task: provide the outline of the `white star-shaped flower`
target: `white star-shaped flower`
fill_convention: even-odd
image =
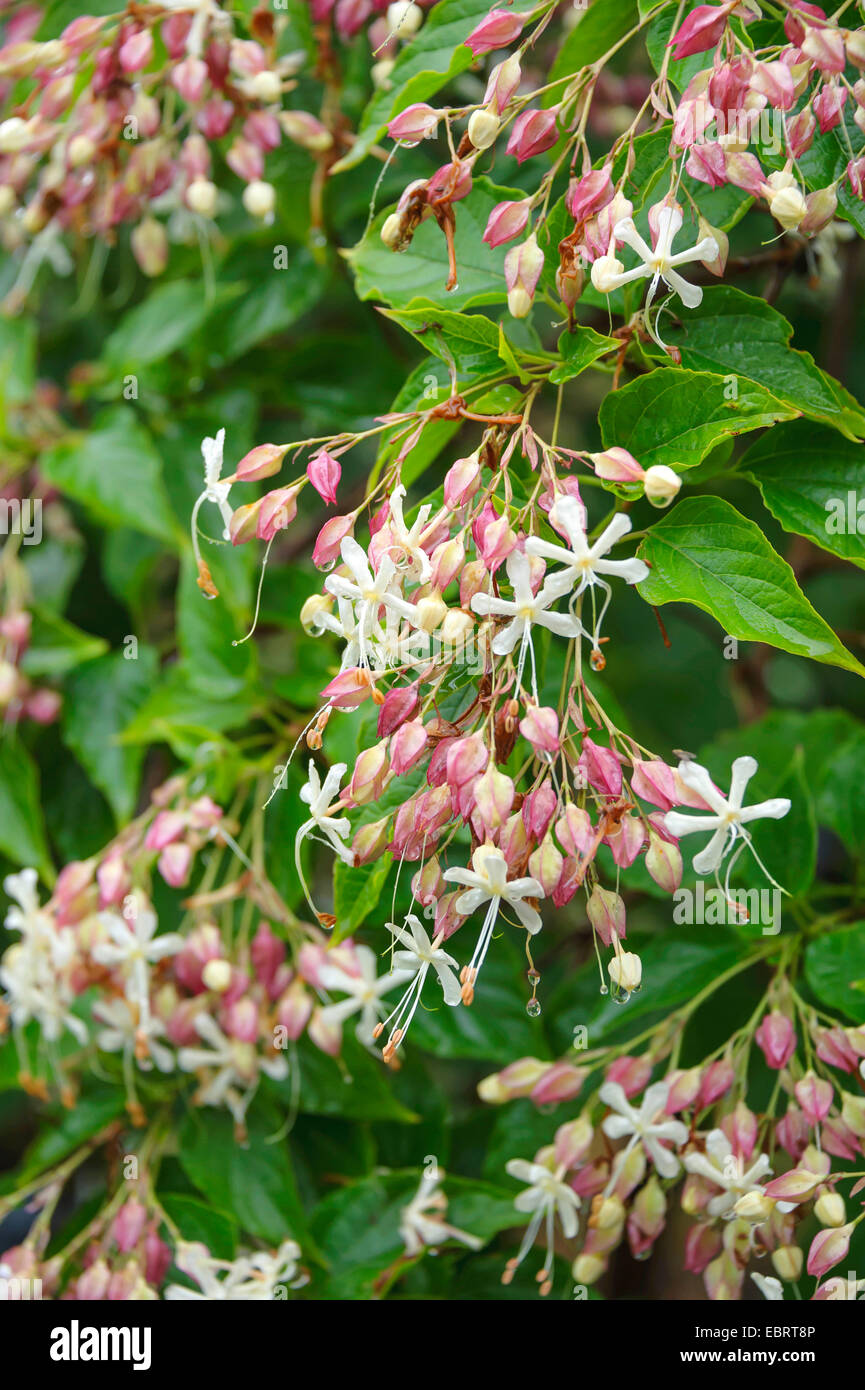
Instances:
[[[173,1070],[175,1063],[174,1053],[160,1041],[165,1035],[164,1024],[152,1016],[140,1019],[138,1011],[122,997],[97,1001],[93,1007],[93,1018],[105,1026],[96,1035],[97,1047],[106,1052],[122,1052],[130,1063],[134,1060],[142,1071],[151,1070],[153,1063],[163,1074]]]
[[[420,1000],[429,970],[433,969],[441,985],[445,1004],[456,1007],[461,1001],[461,987],[454,970],[459,968],[457,961],[431,940],[417,916],[408,913],[403,928],[389,922],[388,928],[395,940],[401,943],[404,949],[394,951],[393,964],[399,969],[413,972],[413,977],[405,993],[394,1010],[374,1031],[377,1038],[390,1024],[391,1030],[384,1052],[385,1060],[389,1060],[404,1039]]]
[[[351,580],[339,575],[329,575],[325,582],[325,589],[338,598],[349,599],[357,605],[357,638],[362,665],[369,661],[369,641],[378,628],[380,609],[389,609],[400,617],[412,621],[415,615],[413,606],[397,593],[394,586],[398,578],[398,571],[392,558],[386,553],[382,558],[377,571],[374,575],[366,553],[353,537],[345,537],[341,544],[342,561],[350,571]]]
[[[718,246],[714,237],[707,237],[688,249],[674,254],[671,247],[683,224],[683,214],[679,205],[666,203],[657,208],[657,236],[654,248],[648,245],[638,231],[632,217],[625,218],[615,224],[610,252],[594,261],[591,276],[594,287],[602,293],[608,293],[624,285],[643,278],[651,279],[646,308],[652,303],[661,280],[690,308],[698,307],[704,292],[679,275],[676,267],[693,262],[714,260],[718,254]],[[614,244],[621,241],[633,249],[642,263],[628,272],[614,254]]]
[[[445,881],[463,885],[466,889],[455,902],[455,909],[462,915],[468,915],[487,901],[488,908],[471,961],[463,973],[462,999],[467,1005],[472,1002],[475,983],[489,947],[500,908],[503,903],[513,908],[520,922],[530,934],[538,933],[543,922],[536,909],[524,900],[529,897],[544,897],[542,885],[534,877],[523,877],[507,881],[508,866],[504,855],[498,847],[486,842],[475,850],[472,857],[472,869],[454,868],[444,871]]]
[[[770,1160],[766,1154],[760,1154],[747,1170],[733,1150],[731,1142],[721,1129],[713,1129],[705,1138],[705,1153],[694,1152],[687,1154],[683,1160],[686,1171],[706,1179],[724,1190],[709,1201],[706,1210],[711,1217],[733,1218],[735,1204],[742,1197],[751,1192],[763,1193],[765,1184],[764,1179],[771,1174]],[[792,1210],[791,1205],[778,1203],[782,1210]]]
[[[614,1112],[603,1120],[602,1129],[611,1140],[630,1136],[626,1151],[630,1151],[637,1142],[641,1142],[660,1175],[665,1178],[673,1178],[679,1173],[678,1157],[660,1142],[666,1140],[679,1145],[686,1143],[689,1132],[687,1126],[680,1121],[666,1117],[663,1112],[669,1095],[669,1083],[665,1081],[654,1083],[646,1089],[639,1110],[631,1105],[622,1086],[617,1082],[607,1081],[600,1089],[598,1098]]]
[[[767,877],[773,882],[756,854],[746,824],[764,818],[781,819],[790,811],[791,801],[786,798],[773,798],[750,807],[742,806],[747,783],[757,771],[758,765],[754,757],[742,756],[732,763],[730,794],[726,799],[714,785],[706,768],[689,760],[680,761],[677,772],[685,786],[700,796],[711,809],[711,814],[686,815],[677,811],[667,811],[664,821],[665,828],[678,839],[694,832],[714,831],[708,844],[693,858],[693,867],[700,875],[716,872],[724,858],[737,840],[741,841],[740,848],[748,845]],[[730,867],[738,854],[737,850]]]
[[[337,966],[325,965],[320,972],[321,985],[329,991],[335,990],[346,994],[347,998],[323,1008],[321,1016],[323,1025],[340,1025],[358,1012],[361,1016],[355,1032],[357,1037],[366,1047],[372,1047],[379,1021],[386,1011],[381,998],[393,989],[409,982],[415,974],[415,970],[394,970],[378,978],[376,956],[369,947],[359,946],[354,950],[360,974],[353,975]]]
[[[550,513],[551,518],[567,535],[569,546],[545,541],[538,537],[530,537],[525,544],[527,553],[565,566],[564,570],[555,572],[549,577],[548,586],[561,592],[572,592],[571,604],[588,588],[598,586],[605,592],[605,598],[600,614],[595,619],[591,640],[596,648],[602,624],[611,595],[611,589],[604,576],[620,578],[629,584],[639,583],[648,577],[649,571],[645,563],[636,557],[622,560],[605,559],[613,545],[630,531],[632,525],[630,517],[624,512],[617,513],[592,544],[588,541],[584,507],[575,497],[563,496],[558,499]]]
[[[196,1098],[199,1104],[215,1107],[226,1105],[238,1126],[244,1125],[246,1111],[258,1085],[261,1071],[276,1080],[283,1080],[288,1072],[287,1059],[282,1055],[267,1056],[259,1054],[254,1044],[227,1036],[210,1014],[202,1013],[195,1017],[195,1029],[208,1046],[203,1048],[183,1047],[178,1051],[178,1063],[182,1071],[193,1072],[206,1071],[212,1074],[199,1087]]]
[[[784,1297],[782,1282],[773,1276],[765,1276],[759,1273],[752,1273],[752,1278],[760,1291],[767,1300],[774,1301],[782,1301]]]
[[[447,1208],[447,1198],[440,1186],[445,1174],[437,1168],[433,1173],[422,1177],[416,1194],[400,1213],[399,1230],[407,1256],[414,1257],[427,1247],[439,1247],[446,1239],[453,1239],[471,1249],[481,1249],[483,1240],[447,1223],[444,1219]]]
[[[389,516],[386,525],[391,544],[388,548],[389,553],[396,552],[395,561],[398,569],[416,579],[422,584],[428,581],[432,572],[430,560],[421,545],[422,536],[432,510],[431,504],[424,504],[420,508],[410,529],[405,522],[403,508],[406,490],[400,483],[392,492],[389,499]]]
[[[95,944],[92,954],[97,963],[121,970],[126,980],[126,996],[130,1004],[139,1008],[143,1020],[149,1015],[150,965],[183,949],[184,939],[179,933],[167,933],[156,937],[157,916],[139,893],[131,896],[127,910],[129,916],[121,916],[113,912],[100,913],[99,920],[111,939]]]
[[[520,1159],[509,1160],[506,1164],[506,1173],[529,1186],[516,1197],[514,1204],[517,1210],[530,1215],[530,1220],[516,1257],[508,1261],[503,1282],[509,1283],[514,1273],[533,1245],[541,1225],[545,1225],[546,1256],[542,1273],[537,1278],[542,1281],[540,1292],[545,1295],[551,1288],[550,1276],[554,1255],[555,1222],[557,1217],[564,1237],[570,1240],[576,1235],[578,1227],[578,1213],[581,1203],[579,1196],[564,1180],[565,1165],[556,1165],[552,1147],[543,1151],[531,1162]]]
[[[274,1301],[276,1286],[286,1284],[296,1288],[307,1279],[297,1277],[297,1264],[301,1251],[296,1242],[290,1239],[283,1242],[276,1253],[260,1252],[250,1255],[245,1254],[232,1261],[217,1260],[202,1243],[178,1242],[174,1262],[199,1285],[198,1291],[176,1283],[166,1287],[164,1298],[169,1301]]]
[[[566,591],[549,580],[535,594],[532,590],[529,555],[531,542],[526,541],[526,553],[516,550],[512,551],[506,562],[507,576],[514,592],[511,600],[484,593],[476,593],[471,600],[471,608],[481,617],[507,617],[512,620],[497,632],[491,644],[493,653],[500,656],[509,655],[520,642],[520,648],[516,677],[517,688],[521,683],[526,657],[531,654],[533,695],[537,701],[537,684],[531,640],[532,626],[543,626],[555,634],[569,638],[579,637],[583,631],[581,623],[573,614],[547,611]]]

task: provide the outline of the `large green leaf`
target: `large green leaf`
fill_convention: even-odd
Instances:
[[[801,412],[752,382],[739,382],[735,389],[722,375],[661,367],[606,395],[599,415],[604,445],[627,448],[646,468],[653,464],[666,464],[680,472],[698,464],[721,440],[795,417]]]
[[[340,172],[359,164],[383,135],[391,118],[413,103],[427,101],[451,79],[469,67],[475,61],[464,41],[477,24],[491,10],[490,0],[440,0],[431,10],[422,29],[403,46],[388,79],[386,87],[373,96],[363,115],[358,136],[349,153],[334,168],[333,172]]]
[[[807,536],[814,544],[865,569],[865,516],[859,513],[859,501],[865,494],[865,447],[838,436],[837,431],[800,422],[791,422],[769,431],[748,449],[741,462],[741,472],[759,487],[766,505],[786,531]]]
[[[158,661],[154,648],[139,645],[135,656],[127,659],[123,652],[115,652],[88,664],[67,682],[64,716],[64,738],[95,785],[104,793],[120,824],[134,813],[144,749],[138,744],[120,744],[116,741],[150,693],[157,675]]]
[[[102,359],[111,370],[134,372],[165,357],[185,344],[195,335],[207,316],[209,308],[202,281],[172,281],[151,288],[145,299],[125,316],[106,342]]]
[[[32,616],[31,640],[21,664],[27,675],[33,678],[60,676],[104,654],[107,645],[103,639],[83,631],[49,610],[34,605]]]
[[[242,1143],[236,1139],[232,1117],[224,1110],[192,1109],[180,1131],[178,1157],[187,1177],[214,1206],[234,1218],[243,1230],[264,1240],[276,1243],[290,1236],[303,1240],[306,1228],[305,1217],[296,1185],[286,1140],[279,1135],[284,1121],[281,1113],[262,1104],[256,1104],[247,1116],[248,1139]]]
[[[386,316],[417,337],[423,347],[444,361],[453,363],[457,371],[474,377],[501,371],[503,364],[499,354],[499,327],[483,314],[463,314],[440,310],[435,313],[421,309],[383,311]]]
[[[408,249],[400,254],[390,250],[381,242],[380,231],[388,210],[377,217],[359,244],[345,254],[355,274],[357,295],[362,299],[378,299],[394,308],[407,308],[428,304],[442,309],[461,310],[469,306],[504,302],[507,297],[503,266],[506,247],[490,248],[481,240],[491,211],[499,201],[523,198],[522,192],[494,186],[487,178],[478,177],[469,196],[455,205],[456,228],[455,240],[459,282],[456,289],[447,292],[448,264],[445,236],[432,217],[420,224]]]
[[[865,413],[845,390],[817,367],[809,354],[791,348],[792,324],[763,300],[730,286],[722,285],[705,289],[701,305],[683,314],[680,323],[664,331],[666,341],[681,351],[683,367],[757,383],[796,412],[828,424],[852,438],[865,436]]]
[[[839,740],[826,754],[820,768],[820,789],[818,793],[817,809],[820,822],[835,831],[853,855],[860,856],[865,852],[865,729],[861,725],[851,730],[847,737]]]
[[[42,876],[53,882],[53,870],[46,840],[39,794],[39,772],[30,755],[20,742],[7,736],[0,743],[0,851],[19,866],[32,866],[37,868]]]
[[[606,0],[596,0],[587,10],[577,16],[577,22],[562,42],[549,75],[549,81],[555,82],[588,66],[602,57],[638,23],[637,0],[616,0],[615,4]],[[561,99],[562,87],[558,87],[546,98],[549,104]]]
[[[178,529],[164,489],[161,460],[148,433],[141,426],[129,407],[116,407],[96,428],[44,453],[39,461],[42,476],[72,498],[84,504],[97,522],[108,527],[125,525],[162,539],[178,542]]]
[[[840,1010],[848,1018],[859,1024],[865,1023],[865,922],[859,922],[854,925],[837,931],[825,933],[810,943],[806,951],[805,966],[808,983],[819,1001],[833,1010]]]
[[[865,668],[850,654],[804,596],[789,565],[773,550],[760,528],[719,497],[686,498],[649,531],[638,552],[651,568],[650,576],[638,588],[647,603],[689,602],[713,616],[730,636],[743,640],[761,641],[789,652],[865,675]]]

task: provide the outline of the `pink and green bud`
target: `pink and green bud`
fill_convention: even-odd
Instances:
[[[641,483],[645,475],[645,471],[639,463],[627,450],[617,447],[613,447],[601,453],[592,453],[588,455],[592,462],[596,476],[606,480],[625,483]]]
[[[826,26],[808,25],[800,47],[803,54],[816,64],[823,74],[838,74],[843,72],[846,64],[844,38],[841,30]]]
[[[791,1019],[776,1010],[764,1016],[755,1034],[755,1039],[763,1052],[767,1063],[772,1069],[779,1070],[785,1067],[796,1049],[796,1033]]]
[[[581,223],[594,216],[614,198],[614,189],[610,172],[610,166],[605,164],[601,169],[591,171],[579,179],[571,182],[566,197],[567,208],[577,223]]]
[[[700,1093],[703,1078],[700,1067],[695,1067],[687,1070],[673,1073],[665,1109],[665,1113],[672,1116],[683,1110],[691,1108],[696,1102]]]
[[[321,698],[337,708],[348,709],[356,708],[371,696],[373,689],[368,671],[363,668],[352,667],[342,671],[321,690]]]
[[[432,569],[430,581],[440,592],[444,591],[461,573],[465,564],[465,550],[461,537],[454,537],[441,543],[433,549],[430,559]]]
[[[805,201],[807,211],[805,216],[800,223],[798,229],[803,235],[812,236],[824,229],[833,219],[837,210],[838,200],[834,189],[830,186],[807,195]]]
[[[678,889],[682,881],[683,869],[682,854],[677,844],[670,843],[657,834],[650,832],[648,849],[645,860],[647,870],[654,882],[666,892],[673,893]]]
[[[289,1039],[296,1041],[302,1034],[310,1018],[314,1003],[313,997],[300,980],[295,980],[280,998],[276,1012],[277,1023],[284,1028]]]
[[[300,483],[291,486],[280,488],[266,494],[261,501],[256,534],[260,540],[270,541],[277,532],[287,528],[297,515],[297,497],[301,489]]]
[[[550,896],[558,884],[561,877],[564,865],[563,857],[548,833],[530,857],[528,863],[528,874],[539,881],[546,895]]]
[[[308,112],[295,110],[280,112],[279,121],[288,139],[298,146],[313,154],[320,153],[330,150],[333,144],[333,135],[320,120]]]
[[[515,793],[514,783],[511,778],[497,769],[494,764],[490,763],[483,774],[475,781],[472,790],[475,806],[475,813],[472,818],[474,825],[479,820],[486,831],[496,830],[506,821],[512,809]]]
[[[427,138],[434,138],[443,113],[424,103],[413,103],[390,121],[388,127],[388,135],[393,139],[407,145],[412,146]]]
[[[579,1094],[588,1072],[586,1068],[580,1068],[563,1061],[552,1064],[530,1092],[530,1099],[538,1106],[552,1105],[572,1100]]]
[[[163,225],[153,217],[144,217],[132,231],[130,240],[135,259],[143,273],[151,278],[161,275],[167,266],[168,256],[168,239]]]
[[[521,245],[511,248],[505,256],[504,268],[508,297],[507,301],[510,314],[515,318],[524,318],[529,314],[544,262],[543,253],[538,246],[533,232]]]
[[[619,894],[596,883],[587,902],[587,915],[592,926],[607,947],[611,946],[614,938],[620,940],[626,938],[626,915],[625,904]]]
[[[153,52],[153,40],[150,30],[142,29],[128,37],[121,46],[118,53],[119,64],[124,73],[131,74],[142,70],[150,62]]]
[[[496,205],[489,216],[482,240],[493,248],[512,240],[521,235],[528,223],[531,212],[531,199],[526,198],[518,201],[505,201]]]
[[[782,1201],[797,1204],[808,1200],[813,1196],[824,1179],[822,1174],[815,1173],[803,1168],[795,1168],[768,1183],[765,1189],[766,1195],[777,1201]]]
[[[418,709],[420,701],[418,683],[405,686],[398,686],[388,692],[380,708],[376,730],[381,738],[388,737],[414,716]]]
[[[506,47],[520,35],[527,17],[504,9],[492,9],[485,18],[481,21],[464,41],[475,57]]]
[[[824,1229],[814,1237],[808,1255],[806,1268],[808,1273],[819,1280],[847,1256],[854,1225],[850,1223],[844,1226]]]
[[[815,1126],[821,1124],[828,1114],[834,1098],[834,1088],[830,1082],[817,1077],[810,1069],[794,1088],[795,1096],[809,1124]]]
[[[481,468],[477,453],[464,458],[458,459],[446,473],[444,481],[444,503],[450,509],[464,505],[474,496],[480,486]]]
[[[558,806],[558,794],[550,781],[545,781],[525,796],[521,810],[522,817],[529,836],[539,841],[546,835],[549,826]]]
[[[629,1099],[636,1095],[646,1087],[651,1076],[651,1065],[643,1056],[625,1056],[615,1059],[605,1070],[605,1080],[619,1083]]]
[[[548,109],[530,109],[523,112],[515,121],[506,148],[508,154],[514,155],[520,164],[552,147],[558,139],[557,108]]]
[[[690,56],[710,50],[716,46],[724,35],[730,14],[737,4],[739,0],[728,0],[725,4],[718,6],[705,4],[697,6],[687,17],[670,39],[667,46],[673,48],[673,58],[677,61]]]
[[[254,502],[242,505],[233,511],[229,525],[229,534],[232,545],[236,546],[257,538],[259,516],[262,499],[258,499]]]
[[[554,1141],[554,1151],[556,1162],[568,1169],[576,1167],[589,1151],[594,1135],[593,1128],[587,1116],[582,1116],[560,1126],[555,1132]],[[581,1068],[571,1068],[575,1072],[580,1073],[580,1087],[587,1072]]]
[[[557,754],[560,746],[558,714],[550,707],[531,705],[519,724],[519,731],[538,753]]]
[[[355,864],[359,866],[374,861],[381,857],[387,847],[389,840],[389,818],[385,817],[377,821],[361,826],[356,833],[352,842],[352,847],[355,857]]]
[[[565,808],[555,827],[557,837],[566,853],[574,857],[590,853],[595,841],[595,835],[589,813],[570,802]]]
[[[278,446],[270,443],[257,446],[247,453],[237,465],[235,476],[238,481],[255,481],[273,476],[281,468],[288,446]]]
[[[398,776],[404,775],[418,762],[427,749],[427,734],[420,719],[405,722],[391,738],[390,753],[392,771]]]
[[[489,1075],[480,1082],[477,1089],[479,1097],[487,1103],[502,1104],[515,1099],[527,1097],[549,1069],[550,1064],[533,1058],[524,1058],[511,1064],[500,1072]]]
[[[350,794],[355,804],[362,805],[378,799],[383,791],[389,767],[387,752],[387,744],[384,740],[361,752],[357,760],[350,782]]]
[[[159,858],[157,864],[158,871],[164,880],[169,886],[177,888],[182,887],[187,883],[191,867],[193,854],[191,846],[182,842],[177,842],[166,846]]]
[[[503,114],[511,98],[518,88],[522,76],[519,58],[515,55],[510,55],[507,59],[494,66],[489,77],[484,98],[484,104],[489,107],[499,116]]]
[[[339,555],[342,541],[353,533],[354,525],[354,518],[350,516],[335,516],[327,521],[321,529],[317,537],[313,551],[313,562],[318,568],[330,569]]]
[[[310,461],[307,468],[307,475],[313,486],[328,506],[336,503],[337,497],[336,491],[341,477],[341,466],[338,460],[325,450],[320,450]]]
[[[584,773],[589,784],[595,790],[611,797],[620,797],[622,790],[622,769],[618,757],[611,749],[595,744],[593,740],[587,736],[583,739],[582,749],[577,767]]]

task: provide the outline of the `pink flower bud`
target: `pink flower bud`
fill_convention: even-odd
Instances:
[[[278,1024],[284,1028],[289,1039],[296,1041],[302,1034],[310,1018],[314,1004],[313,997],[300,980],[295,980],[281,997],[277,1006],[276,1017]]]
[[[425,103],[414,103],[406,108],[388,123],[388,136],[409,146],[418,144],[421,140],[435,136],[442,113]]]
[[[806,29],[805,36],[799,45],[804,55],[811,59],[824,74],[837,74],[844,71],[846,61],[843,35],[841,31],[828,26],[818,27],[810,25]]]
[[[686,166],[687,173],[696,180],[704,183],[713,189],[723,186],[728,180],[728,171],[723,147],[716,142],[696,143],[692,148]]]
[[[558,753],[560,745],[559,738],[559,721],[556,711],[550,707],[531,705],[519,724],[520,733],[532,745],[536,752],[554,754]]]
[[[829,1114],[834,1096],[834,1090],[831,1082],[818,1078],[810,1069],[794,1088],[795,1095],[809,1124],[817,1127]]]
[[[512,809],[515,792],[513,780],[490,763],[482,775],[478,777],[471,788],[471,794],[474,801],[475,810],[472,816],[472,823],[480,833],[481,828],[488,832],[498,829],[507,819]]]
[[[204,989],[202,974],[204,967],[210,960],[222,958],[223,952],[221,939],[218,929],[213,924],[206,924],[196,928],[187,936],[183,947],[173,960],[174,975],[180,984],[192,994],[200,994]]]
[[[372,694],[372,685],[368,671],[362,668],[353,667],[343,670],[321,690],[321,698],[337,708],[348,709],[356,708]]]
[[[627,868],[634,862],[641,850],[646,836],[646,832],[642,822],[637,816],[623,816],[613,830],[608,830],[604,837],[604,841],[610,849],[615,863],[621,868]]]
[[[649,840],[649,847],[646,854],[646,868],[655,883],[668,893],[673,893],[680,887],[683,871],[682,855],[678,846],[663,839],[658,835],[650,833]]]
[[[230,169],[242,180],[249,185],[261,180],[264,170],[264,155],[259,146],[242,137],[238,137],[232,144],[226,155],[226,161]]]
[[[661,760],[646,760],[634,759],[631,785],[635,794],[666,812],[672,809],[677,802],[677,796],[673,770]]]
[[[810,16],[819,20],[826,20],[826,13],[821,7],[806,0],[791,0],[790,7],[787,11],[784,21],[784,30],[787,37],[796,47],[800,46],[805,36],[808,27],[800,16]]]
[[[479,518],[473,523],[472,532],[475,543],[487,569],[492,573],[501,565],[515,548],[517,543],[517,537],[509,525],[507,516],[498,516],[489,503]]]
[[[254,448],[243,457],[236,468],[236,476],[239,481],[254,481],[267,478],[279,472],[287,450],[287,446],[277,446],[273,444],[262,444]]]
[[[651,1066],[644,1057],[626,1055],[618,1058],[609,1064],[605,1072],[605,1080],[619,1083],[629,1099],[635,1096],[646,1087],[651,1076]]]
[[[387,847],[389,837],[388,832],[389,818],[385,817],[377,821],[360,826],[352,841],[352,848],[355,858],[355,865],[359,866],[379,859]]]
[[[765,1189],[766,1195],[776,1201],[791,1202],[797,1204],[808,1200],[816,1191],[823,1181],[823,1176],[801,1168],[795,1168],[768,1183]]]
[[[246,1043],[254,1043],[258,1040],[259,1020],[258,1007],[251,998],[245,997],[234,1002],[223,1010],[221,1019],[224,1030],[228,1036]]]
[[[160,851],[169,844],[176,840],[185,832],[187,825],[187,819],[185,813],[174,810],[159,811],[148,829],[144,842],[145,849]]]
[[[499,847],[509,863],[515,863],[524,858],[528,848],[528,838],[521,812],[516,812],[509,817],[499,832],[498,841]]]
[[[403,724],[392,738],[390,748],[391,768],[396,775],[401,776],[407,772],[420,760],[427,748],[427,735],[422,722],[418,719]]]
[[[121,853],[109,853],[99,866],[96,875],[99,892],[99,908],[119,905],[131,887],[131,878]]]
[[[713,1062],[704,1070],[698,1109],[705,1109],[712,1105],[728,1091],[732,1085],[735,1077],[735,1072],[732,1064],[728,1058],[722,1058]]]
[[[380,737],[384,738],[393,733],[416,713],[420,702],[418,683],[407,686],[394,687],[385,697],[379,711],[377,730]]]
[[[478,1092],[482,1099],[488,1103],[497,1104],[529,1096],[534,1088],[550,1068],[550,1064],[531,1057],[526,1057],[514,1062],[501,1071],[485,1078],[478,1086]]]
[[[430,557],[432,574],[429,581],[439,592],[443,592],[463,570],[465,563],[465,549],[462,541],[458,536],[443,542],[435,547]]]
[[[263,111],[254,111],[246,119],[243,126],[243,137],[266,153],[278,148],[281,142],[281,131],[280,122],[274,113]]]
[[[847,90],[833,83],[823,87],[813,101],[813,110],[819,124],[821,133],[825,134],[840,124],[843,108],[847,98]]]
[[[199,58],[192,56],[188,56],[175,66],[171,73],[170,81],[185,102],[194,103],[201,99],[208,77],[207,65]]]
[[[601,453],[589,453],[596,475],[605,480],[627,483],[639,483],[645,478],[645,471],[636,459],[625,449],[614,447]]]
[[[554,107],[550,109],[527,109],[515,120],[507,146],[507,153],[514,155],[520,164],[550,148],[558,140],[557,111]]]
[[[807,1261],[807,1273],[820,1280],[827,1271],[835,1266],[847,1256],[854,1225],[850,1223],[841,1227],[824,1229],[815,1236],[810,1248]]]
[[[703,1078],[699,1066],[672,1074],[670,1088],[665,1109],[665,1113],[672,1116],[694,1105],[700,1093]]]
[[[528,223],[531,212],[531,200],[527,198],[517,201],[507,201],[499,203],[495,206],[489,216],[482,240],[493,248],[512,240],[521,235]]]
[[[444,504],[450,509],[463,505],[475,495],[480,484],[481,468],[477,454],[472,454],[466,458],[458,459],[446,473],[444,481]]]
[[[556,824],[556,834],[560,843],[567,854],[574,856],[590,854],[595,842],[595,836],[589,814],[586,810],[579,808],[572,803],[568,803]]]
[[[121,1252],[128,1253],[135,1248],[144,1230],[147,1220],[147,1208],[134,1197],[127,1200],[120,1209],[112,1223],[111,1234]]]
[[[467,737],[456,739],[451,742],[446,755],[446,773],[448,783],[455,787],[460,787],[474,778],[485,769],[489,761],[489,751],[480,734],[474,734]]]
[[[472,165],[467,161],[458,160],[440,167],[428,181],[426,187],[428,201],[443,198],[452,203],[468,196],[472,188]]]
[[[280,113],[279,122],[288,139],[301,148],[313,154],[320,154],[330,149],[333,144],[333,137],[329,129],[317,118],[309,112],[296,110],[285,110]]]
[[[555,907],[561,907],[567,905],[572,899],[583,882],[585,874],[585,865],[578,860],[570,856],[565,858],[562,874],[556,887],[551,896]]]
[[[56,721],[61,711],[63,702],[61,693],[44,688],[32,692],[25,700],[24,705],[24,716],[42,726],[48,726]]]
[[[336,500],[336,492],[341,476],[341,466],[338,460],[331,455],[326,450],[322,450],[310,460],[307,469],[307,475],[314,488],[328,505],[335,504]]]
[[[287,527],[296,516],[297,512],[296,501],[301,485],[295,484],[291,486],[280,488],[266,494],[261,500],[256,531],[258,539],[269,542],[277,532]]]
[[[508,291],[508,309],[513,318],[522,318],[527,316],[531,309],[537,284],[543,267],[544,258],[533,233],[520,246],[514,247],[506,254],[504,264],[505,278]]]
[[[342,541],[353,533],[354,519],[349,516],[336,516],[326,521],[317,537],[312,556],[314,564],[319,568],[330,569],[339,555]]]
[[[492,9],[464,41],[475,57],[507,46],[520,35],[526,17],[505,9]]]
[[[445,883],[438,858],[433,855],[412,878],[412,890],[420,903],[424,906],[428,906],[433,903],[444,893]]]
[[[566,203],[568,210],[577,222],[583,222],[595,215],[613,199],[614,191],[610,171],[610,166],[605,164],[601,169],[591,171],[579,179],[571,182],[566,197]]]
[[[787,122],[788,152],[797,159],[811,147],[815,136],[817,127],[814,115],[810,107],[806,106]]]
[[[788,110],[794,105],[795,97],[793,77],[788,66],[780,61],[756,63],[750,78],[750,87],[752,91],[765,96],[772,107],[781,110]]]
[[[716,46],[724,34],[730,13],[734,6],[735,1],[720,6],[699,5],[687,16],[682,24],[668,42],[668,46],[672,46],[674,59],[679,60],[698,53],[704,52]]]
[[[596,883],[588,900],[586,909],[589,920],[605,946],[610,947],[614,938],[620,940],[626,938],[626,916],[625,905],[620,895]]]
[[[726,168],[728,181],[754,196],[761,196],[767,186],[764,172],[757,158],[749,153],[726,153]]]
[[[164,881],[172,887],[178,888],[184,886],[187,882],[192,862],[192,847],[182,842],[176,842],[167,846],[162,852],[157,863],[157,868]]]
[[[553,816],[558,808],[558,796],[551,782],[545,780],[534,790],[525,796],[521,810],[522,818],[529,836],[539,841],[545,836]]]
[[[234,509],[229,524],[229,535],[233,546],[244,544],[257,538],[257,532],[262,499],[241,506]]]
[[[163,225],[154,218],[146,216],[131,232],[131,247],[137,263],[144,274],[152,278],[162,274],[166,267],[168,259],[168,240]]]
[[[142,29],[125,40],[120,48],[118,57],[121,68],[126,73],[132,73],[142,70],[150,62],[153,52],[153,40],[150,30]]]
[[[796,1035],[792,1020],[775,1010],[764,1016],[755,1034],[755,1039],[763,1052],[768,1065],[778,1071],[786,1065],[796,1048]]]
[[[586,735],[583,740],[582,749],[578,763],[592,789],[612,797],[620,797],[622,790],[622,771],[620,762],[612,750],[598,745]]]
[[[530,1098],[535,1105],[542,1106],[552,1105],[573,1099],[579,1094],[588,1071],[584,1068],[579,1068],[561,1060],[548,1067],[544,1074],[530,1092]]]
[[[711,1225],[700,1223],[690,1228],[685,1239],[685,1258],[684,1267],[687,1272],[697,1275],[701,1274],[711,1261],[716,1257],[722,1246],[721,1232]]]
[[[564,860],[551,835],[547,835],[530,857],[528,863],[528,873],[541,884],[545,895],[550,896],[559,883],[564,866]]]
[[[382,741],[372,747],[362,751],[358,757],[350,782],[350,794],[355,804],[362,805],[379,798],[384,788],[385,780],[389,767],[386,742]]]
[[[217,140],[226,135],[233,122],[235,114],[235,108],[232,102],[214,96],[204,104],[196,113],[195,122],[198,129],[207,140]]]
[[[250,958],[257,979],[270,993],[270,986],[278,970],[285,960],[286,954],[285,944],[277,937],[266,922],[261,922],[250,946]]]
[[[494,66],[490,73],[484,97],[484,103],[495,115],[502,116],[511,98],[518,88],[522,76],[519,59],[515,54]]]
[[[594,1136],[592,1126],[587,1117],[582,1116],[577,1119],[564,1123],[556,1130],[554,1138],[554,1150],[556,1162],[569,1170],[580,1164],[588,1152]],[[585,1069],[576,1067],[571,1069],[580,1075],[580,1087],[587,1073]]]
[[[775,1127],[775,1134],[778,1144],[798,1163],[807,1145],[810,1133],[809,1125],[804,1116],[797,1106],[789,1104],[785,1114]]]

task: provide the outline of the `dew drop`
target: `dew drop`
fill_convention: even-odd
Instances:
[[[542,1011],[541,1003],[536,998],[532,998],[527,1002],[526,1009],[527,1014],[533,1018],[538,1017]]]

